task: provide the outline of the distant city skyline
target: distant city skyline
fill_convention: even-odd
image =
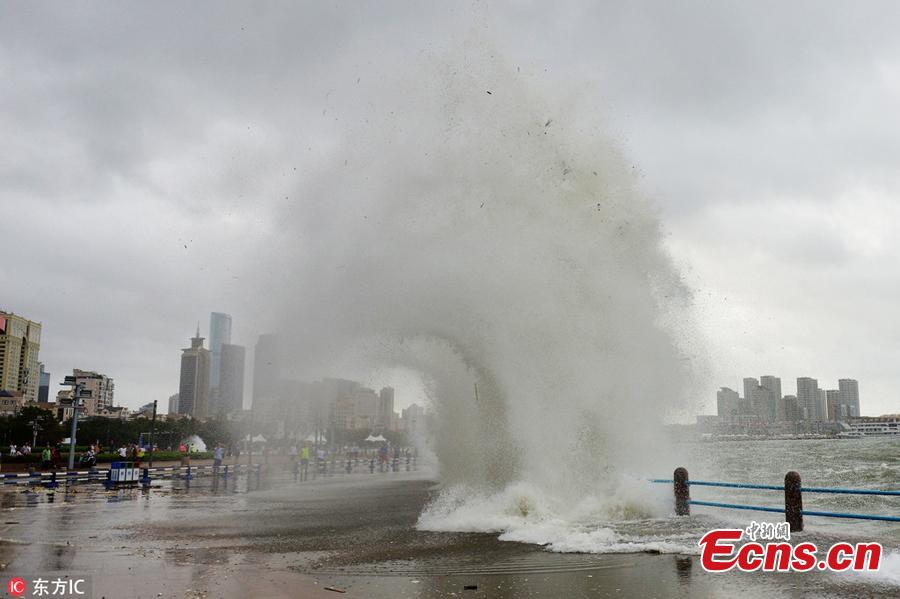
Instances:
[[[771,375],[764,375],[758,378],[746,377],[742,379],[743,395],[727,386],[720,387],[716,394],[715,412],[719,417],[752,416],[759,418],[761,422],[768,423],[804,420],[813,421],[845,421],[865,414],[861,412],[858,380],[846,378],[839,379],[837,389],[823,389],[816,378],[802,376],[796,378],[795,395],[783,394],[781,377]]]

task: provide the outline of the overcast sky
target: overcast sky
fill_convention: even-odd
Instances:
[[[3,3],[0,7],[0,210],[3,226],[0,267],[0,308],[44,323],[41,356],[56,383],[75,366],[115,377],[117,402],[134,408],[178,391],[179,356],[198,324],[207,335],[210,310],[234,316],[233,342],[249,345],[271,326],[256,300],[265,294],[244,273],[278,268],[265,251],[283,203],[326,163],[356,123],[391,111],[390,95],[365,91],[414,71],[422,53],[452,56],[454,48],[475,38],[526,74],[549,106],[600,119],[641,174],[641,186],[659,207],[668,247],[696,296],[697,317],[712,363],[701,390],[711,411],[718,385],[739,389],[742,376],[779,375],[786,393],[793,393],[796,376],[816,376],[822,388],[836,388],[838,378],[858,378],[863,414],[900,413],[900,117],[900,4],[893,2],[518,2],[509,4],[394,2]]]

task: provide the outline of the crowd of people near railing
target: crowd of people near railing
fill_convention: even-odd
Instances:
[[[64,459],[60,449],[60,445],[48,445],[41,450],[41,458],[40,462],[42,470],[56,470],[63,464]],[[128,460],[140,464],[149,448],[136,443],[122,445],[112,452],[123,460]],[[96,467],[98,456],[104,451],[98,439],[76,456],[76,465],[84,467]],[[26,442],[22,447],[14,444],[9,445],[9,456],[30,456],[35,450]],[[68,446],[63,445],[64,450],[68,451]]]
[[[309,475],[309,467],[312,462],[315,467],[314,472],[323,475],[327,473],[330,462],[333,470],[336,463],[344,463],[343,467],[348,473],[362,463],[368,463],[370,471],[374,471],[376,464],[379,471],[384,472],[392,469],[396,470],[399,463],[409,464],[411,459],[415,459],[416,453],[414,449],[406,448],[384,444],[377,448],[366,448],[355,445],[341,447],[329,453],[324,445],[316,447],[309,441],[299,447],[294,445],[289,448],[288,454],[295,476],[298,480],[307,480]]]

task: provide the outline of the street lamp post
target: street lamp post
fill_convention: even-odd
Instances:
[[[76,441],[78,410],[81,397],[84,392],[84,387],[83,383],[78,383],[74,376],[66,376],[64,380],[61,384],[63,386],[70,386],[73,388],[72,395],[72,420],[70,436],[70,441],[68,465],[69,470],[74,470],[74,465]]]
[[[154,400],[153,405],[153,411],[151,425],[150,444],[150,448],[148,458],[148,467],[152,469],[153,463],[153,453],[155,441],[155,426],[157,414],[157,400]]]
[[[36,441],[38,432],[42,430],[42,428],[39,424],[37,420],[33,420],[28,423],[32,426],[33,432],[33,439],[32,448],[36,448],[37,444]]]

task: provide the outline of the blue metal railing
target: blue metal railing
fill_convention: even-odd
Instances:
[[[890,496],[900,496],[900,490],[881,490],[851,489],[820,487],[802,487],[803,492],[816,493],[863,495]],[[734,483],[707,481],[700,481],[690,480],[688,485],[695,486],[705,486],[716,487],[784,491],[784,485],[766,485],[742,483]],[[674,483],[673,479],[651,479],[650,482],[655,483]]]
[[[681,492],[686,493],[682,499],[686,504],[729,509],[788,514],[789,508],[787,494],[785,508],[690,499],[688,489],[693,486],[699,486],[785,492],[785,485],[772,485],[696,480],[685,479],[687,471],[683,471],[681,481],[674,478],[664,479],[650,479],[650,483],[674,484],[676,488],[676,507],[678,502],[679,484],[681,484]],[[797,478],[796,499],[795,514],[802,516],[811,516],[889,522],[900,522],[900,516],[896,516],[808,510],[800,508],[800,493],[813,493],[870,496],[900,497],[900,490],[858,489],[823,487],[799,487],[799,476],[792,472]],[[676,477],[680,474],[676,470]],[[802,517],[800,525],[802,531]]]

